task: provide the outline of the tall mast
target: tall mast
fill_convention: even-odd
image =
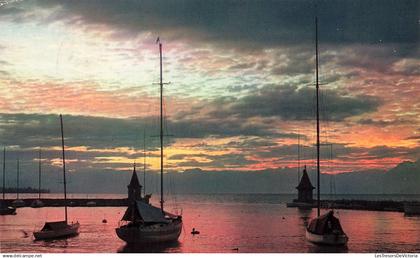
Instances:
[[[143,154],[143,185],[144,196],[146,196],[146,137],[145,132],[144,130],[143,137],[143,142],[144,146],[142,147],[144,147]]]
[[[298,144],[297,148],[298,156],[298,166],[297,170],[298,174],[298,179],[297,183],[299,186],[300,174],[300,135],[298,132]]]
[[[318,61],[319,63],[318,56],[318,19],[319,18],[315,17],[315,29],[316,35],[315,33],[316,45],[316,111],[317,133],[317,212],[318,218],[320,215],[320,131],[319,110],[319,87],[318,66]]]
[[[17,190],[16,188],[17,199],[19,199],[19,157],[17,157]]]
[[[39,188],[38,199],[41,199],[41,147],[39,150],[39,162],[38,166],[39,164],[38,169],[39,170],[38,173],[39,171],[38,175],[39,173],[38,178]]]
[[[161,198],[160,199],[161,208],[162,212],[164,212],[164,208],[163,207],[164,203],[163,192],[163,88],[162,67],[162,45],[159,41],[160,64],[160,148],[161,155],[160,164],[160,179],[161,183],[160,188]]]
[[[2,196],[4,201],[5,199],[5,161],[6,163],[5,157],[6,153],[6,149],[4,146],[3,157],[3,186],[2,190],[3,188],[3,191]]]
[[[66,188],[66,176],[65,157],[65,152],[64,141],[63,122],[62,115],[60,114],[61,133],[62,149],[62,153],[63,171],[63,175],[64,193],[64,198],[65,216],[65,221],[67,225],[67,207]]]

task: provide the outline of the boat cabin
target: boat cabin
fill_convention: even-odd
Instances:
[[[64,229],[68,227],[66,221],[58,221],[56,222],[46,222],[41,231],[56,231]]]
[[[310,231],[310,232],[318,235],[322,235],[334,233],[339,233],[343,234],[344,233],[340,223],[339,219],[334,216],[334,213],[331,209],[329,212],[311,221],[308,227],[308,231]]]
[[[169,221],[167,217],[168,214],[163,214],[161,209],[160,209],[149,204],[145,203],[142,201],[135,201],[135,202],[128,206],[128,207],[122,219],[124,221],[136,222],[147,223],[168,223]]]

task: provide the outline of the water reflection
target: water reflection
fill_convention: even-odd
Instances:
[[[179,241],[175,241],[177,242],[173,242],[154,244],[127,244],[123,246],[116,251],[119,253],[157,253],[170,252],[174,252],[173,249],[178,249],[181,245]]]
[[[297,209],[300,220],[303,222],[303,226],[306,228],[308,224],[312,210],[311,208],[302,208],[298,207]]]
[[[34,242],[40,242],[42,243],[41,246],[46,247],[64,248],[67,248],[69,245],[68,240],[65,238],[61,238],[63,239],[45,240],[34,240]]]
[[[313,253],[346,253],[348,252],[348,248],[347,245],[341,246],[337,246],[319,245],[311,244],[308,249],[308,252]]]

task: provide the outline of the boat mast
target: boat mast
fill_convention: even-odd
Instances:
[[[160,190],[161,196],[160,200],[161,208],[162,212],[164,212],[164,208],[163,207],[164,203],[163,194],[163,88],[162,67],[162,44],[159,40],[159,37],[158,39],[159,43],[160,63],[160,114],[160,150],[161,154],[160,165]]]
[[[315,17],[315,29],[316,35],[315,33],[316,45],[316,107],[317,137],[317,212],[318,218],[320,215],[320,131],[319,110],[319,87],[318,66],[318,61],[319,63],[318,56],[318,19],[319,18]]]
[[[298,174],[297,184],[299,185],[300,177],[300,135],[298,131],[298,144],[297,148],[298,156],[298,166],[297,170]]]
[[[17,199],[19,199],[19,157],[17,157],[17,187],[16,191],[17,195]]]
[[[39,167],[38,165],[39,172],[39,176],[38,178],[39,184],[39,189],[38,198],[41,199],[41,149],[39,149],[39,165],[38,163]]]
[[[4,146],[3,157],[3,186],[2,190],[3,188],[3,191],[2,196],[4,201],[5,199],[5,161],[6,163],[5,157],[6,153],[6,149]]]
[[[67,207],[66,188],[66,176],[65,157],[65,153],[64,140],[63,125],[63,121],[61,113],[60,115],[61,133],[62,151],[63,172],[64,193],[64,198],[65,216],[65,221],[67,225]]]
[[[143,154],[143,184],[144,198],[146,195],[146,136],[145,131],[144,129],[143,138],[143,142],[144,146],[142,147],[144,147]]]

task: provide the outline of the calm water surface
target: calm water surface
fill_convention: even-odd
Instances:
[[[62,220],[64,215],[62,206],[36,209],[30,208],[19,208],[17,216],[0,216],[0,230],[1,252],[105,252],[109,253],[118,252],[256,252],[260,253],[281,252],[420,252],[420,217],[407,217],[398,212],[381,212],[346,210],[338,210],[338,215],[345,231],[350,239],[347,248],[318,247],[305,241],[305,224],[316,215],[316,210],[308,211],[285,207],[285,202],[290,200],[290,196],[274,195],[191,195],[177,196],[177,203],[168,199],[168,210],[181,209],[184,220],[184,229],[177,243],[165,246],[143,247],[126,246],[115,234],[115,229],[125,210],[125,207],[69,207],[69,220],[80,221],[80,236],[64,240],[44,241],[33,241],[32,231],[42,228],[44,221]],[[200,231],[199,235],[193,236],[189,233],[193,227]],[[108,220],[107,224],[101,223],[104,218]],[[169,202],[178,204],[170,207]]]

